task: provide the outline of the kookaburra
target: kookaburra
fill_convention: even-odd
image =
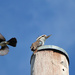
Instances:
[[[36,42],[32,43],[31,48],[30,46],[31,50],[35,53],[34,54],[37,52],[37,48],[43,45],[44,45],[45,42],[47,38],[49,38],[51,35],[46,36],[48,35],[41,35],[43,36],[39,36],[36,40]]]
[[[11,38],[10,40],[6,41],[6,40],[2,35],[0,32],[0,47],[1,45],[0,51],[0,55],[6,55],[9,51],[9,47],[6,45],[9,45],[15,47],[16,47],[17,40],[15,39],[17,38]]]

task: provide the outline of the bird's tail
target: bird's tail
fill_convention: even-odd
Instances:
[[[15,47],[16,47],[17,42],[16,38],[12,38],[6,42],[8,42],[8,45]]]

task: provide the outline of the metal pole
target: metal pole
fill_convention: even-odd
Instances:
[[[31,75],[69,75],[69,58],[67,53],[61,48],[56,46],[50,45],[44,45],[46,46],[42,46],[38,48],[38,52],[34,55],[32,55],[31,60]]]

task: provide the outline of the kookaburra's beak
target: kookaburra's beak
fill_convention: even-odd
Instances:
[[[50,37],[52,34],[47,36],[46,35],[46,39]]]

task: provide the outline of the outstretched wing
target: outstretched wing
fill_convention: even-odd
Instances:
[[[1,57],[2,56],[8,54],[9,50],[8,46],[3,46],[5,47],[1,47],[0,52]]]
[[[6,40],[0,32],[0,42],[5,41]]]

